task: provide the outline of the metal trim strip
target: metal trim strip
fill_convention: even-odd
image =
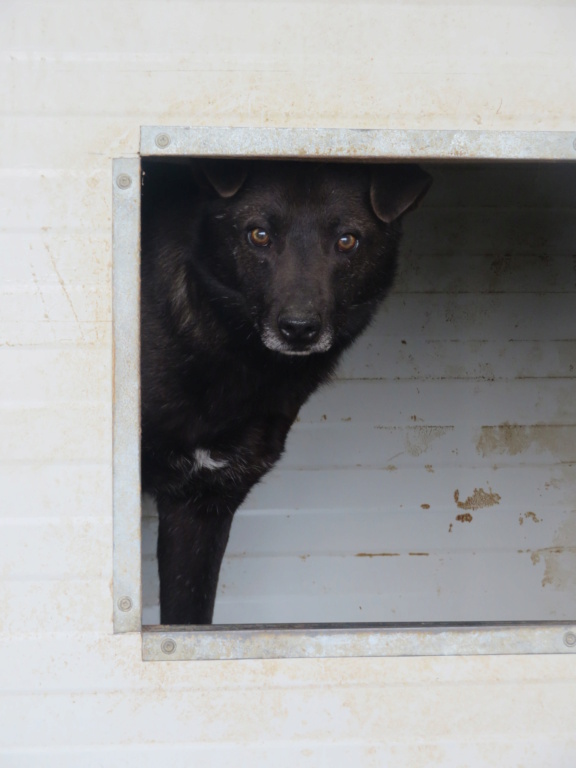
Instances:
[[[528,131],[421,130],[294,128],[143,126],[141,130],[141,156],[215,156],[265,158],[269,157],[364,160],[390,159],[447,160],[530,160],[535,161],[576,160],[576,132]]]
[[[536,623],[481,624],[361,625],[289,625],[198,627],[184,629],[180,627],[143,627],[142,652],[144,661],[179,660],[254,659],[293,658],[469,655],[534,654],[576,653],[576,625],[565,622],[553,623],[540,622]]]
[[[140,158],[121,158],[113,161],[113,328],[114,350],[113,459],[113,532],[114,540],[113,563],[114,632],[141,631],[141,545],[140,438],[139,432],[140,418],[140,316]]]

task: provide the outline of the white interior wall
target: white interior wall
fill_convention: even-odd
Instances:
[[[0,756],[8,766],[149,766],[168,761],[172,766],[285,765],[439,766],[573,766],[576,759],[574,733],[576,666],[572,656],[493,658],[422,658],[142,663],[140,636],[112,634],[111,379],[111,157],[136,154],[141,124],[175,124],[373,128],[573,130],[576,123],[576,81],[573,48],[576,8],[572,2],[379,3],[140,1],[4,0],[0,28],[1,103],[0,360],[0,606]]]

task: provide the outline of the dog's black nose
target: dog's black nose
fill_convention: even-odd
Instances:
[[[278,316],[277,324],[281,334],[289,343],[303,343],[310,344],[317,340],[321,330],[321,317],[317,314],[305,314],[283,313]]]

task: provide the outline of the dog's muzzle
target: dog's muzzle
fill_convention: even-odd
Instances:
[[[286,310],[279,313],[273,327],[266,326],[262,334],[262,340],[266,347],[274,351],[289,355],[306,355],[327,351],[332,344],[332,331],[324,327],[321,316],[315,312],[302,312]]]
[[[277,326],[281,338],[291,346],[303,346],[308,347],[314,344],[318,340],[322,327],[322,321],[320,315],[316,313],[303,314],[281,313],[277,319]]]

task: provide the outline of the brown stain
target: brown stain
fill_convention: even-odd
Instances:
[[[426,464],[425,466],[425,470],[430,473],[434,473],[433,465],[429,464]]]
[[[429,556],[429,553],[427,552],[408,552],[409,556]]]
[[[451,522],[449,526],[448,532],[451,533],[453,529],[453,525]]]
[[[472,522],[473,518],[471,514],[469,513],[464,513],[456,516],[456,520],[460,522]]]
[[[545,483],[545,490],[555,489],[557,490],[561,488],[562,486],[562,481],[557,478],[553,478],[548,482]]]
[[[534,522],[536,523],[540,523],[541,521],[534,512],[530,511],[529,511],[524,514],[524,518],[526,519],[530,519]]]
[[[361,552],[363,553],[357,553],[354,557],[370,558],[377,557],[395,557],[400,556],[400,553],[389,552],[373,553],[367,553]]]
[[[516,550],[521,554],[529,554],[533,565],[537,565],[544,561],[544,574],[541,583],[542,587],[550,586],[558,590],[566,590],[573,591],[576,587],[576,568],[574,567],[576,551],[576,547],[572,546],[553,546],[532,550]],[[560,558],[561,555],[570,555],[570,560]]]
[[[460,501],[460,496],[458,488],[454,492],[454,501],[459,509],[475,511],[479,509],[494,506],[499,504],[501,499],[500,495],[489,490],[488,493],[481,488],[475,488],[473,494],[464,501]]]
[[[514,456],[525,452],[533,447],[542,452],[549,452],[553,455],[573,454],[574,436],[574,427],[559,425],[542,425],[524,426],[515,424],[505,423],[498,426],[483,426],[476,444],[477,452],[484,457],[494,454]]]
[[[571,593],[576,590],[576,545],[576,511],[573,511],[560,526],[555,534],[552,547],[537,550],[544,560],[545,568],[542,584],[543,587],[548,586],[558,590],[563,590]]]
[[[431,444],[436,440],[447,434],[454,427],[445,427],[430,426],[426,427],[411,427],[407,428],[405,440],[405,448],[407,453],[413,457],[417,457],[428,450]]]
[[[532,552],[531,553],[531,560],[534,565],[537,565],[540,561],[540,550],[536,550]]]
[[[427,504],[425,503],[420,505],[422,509],[423,509],[425,510],[430,509],[430,504]]]
[[[556,547],[552,547],[542,550],[545,564],[545,570],[542,582],[542,587],[549,585],[558,589],[564,589],[574,586],[574,570],[569,570],[561,561],[557,556],[568,552],[574,554],[574,548]]]

